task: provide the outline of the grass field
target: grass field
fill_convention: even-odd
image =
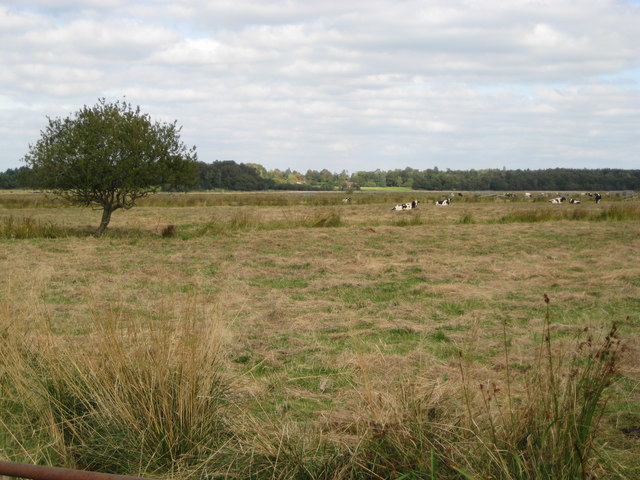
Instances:
[[[439,192],[353,192],[351,204],[342,204],[340,193],[265,193],[157,195],[128,211],[117,211],[103,239],[89,236],[99,222],[99,211],[66,207],[39,194],[0,193],[0,378],[1,382],[0,457],[120,473],[182,478],[592,478],[639,478],[640,458],[640,200],[614,193],[597,205],[587,198],[579,205],[552,205],[543,197],[511,199],[490,194],[459,197],[448,207],[435,207]],[[392,205],[417,198],[422,202],[415,211],[392,212]]]

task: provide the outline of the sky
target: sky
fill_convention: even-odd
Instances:
[[[200,161],[233,160],[239,163],[258,163],[269,169],[363,171],[403,169],[451,169],[640,168],[640,2],[636,0],[194,0],[39,0],[0,1],[0,172],[24,165],[22,159],[51,118],[65,117],[104,98],[109,101],[126,100],[160,122],[178,122],[183,143],[196,146]]]

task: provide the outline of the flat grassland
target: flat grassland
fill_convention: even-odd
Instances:
[[[639,472],[640,452],[640,200],[630,197],[606,196],[600,204],[585,196],[580,204],[551,205],[547,199],[464,194],[446,208],[433,205],[442,195],[429,192],[353,192],[351,203],[342,203],[343,193],[268,193],[157,195],[128,211],[116,211],[105,236],[98,240],[89,235],[99,222],[99,211],[61,206],[40,194],[0,193],[0,332],[41,348],[61,340],[88,355],[104,331],[105,319],[143,344],[154,329],[195,317],[215,331],[216,350],[232,404],[253,416],[242,427],[257,438],[254,428],[272,432],[277,441],[272,454],[271,474],[275,479],[281,445],[305,425],[353,453],[366,434],[374,440],[406,416],[408,398],[429,398],[428,405],[450,404],[451,418],[472,431],[476,411],[499,418],[512,401],[530,394],[523,376],[539,361],[546,334],[558,365],[572,357],[591,336],[594,343],[615,323],[621,344],[616,371],[604,395],[607,400],[596,436],[602,457],[589,467],[630,479]],[[400,478],[406,470],[435,473],[440,443],[426,448],[423,471],[404,458],[405,470],[380,458],[365,464],[359,478]],[[47,446],[0,434],[1,455],[23,460],[67,459],[59,447],[46,454]],[[411,211],[390,211],[393,204],[420,198],[419,208]],[[0,377],[11,367],[5,356]],[[321,478],[316,469],[308,478]]]

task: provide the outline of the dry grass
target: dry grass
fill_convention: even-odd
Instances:
[[[480,383],[506,389],[503,325],[509,326],[509,365],[514,378],[513,391],[525,395],[521,374],[532,366],[545,324],[544,292],[551,297],[553,349],[570,353],[585,328],[595,332],[617,321],[625,348],[609,405],[599,431],[613,448],[600,463],[633,479],[637,440],[622,431],[640,425],[638,385],[640,374],[632,356],[639,349],[640,273],[640,224],[637,203],[625,202],[629,217],[596,221],[551,216],[543,222],[500,222],[505,216],[531,211],[532,203],[491,200],[457,202],[443,209],[425,203],[414,212],[392,212],[388,203],[358,202],[357,195],[351,205],[292,205],[146,206],[115,214],[107,235],[103,240],[76,234],[58,238],[0,239],[0,331],[10,323],[29,331],[29,337],[59,336],[66,343],[97,337],[96,312],[115,307],[121,318],[135,325],[150,325],[168,303],[175,312],[188,311],[195,302],[200,309],[217,311],[222,327],[221,358],[242,409],[257,416],[239,420],[246,432],[262,442],[256,449],[256,468],[273,469],[280,447],[292,456],[308,458],[286,468],[313,470],[316,478],[322,461],[343,473],[351,468],[327,442],[353,449],[370,425],[394,425],[420,399],[422,412],[436,405],[441,419],[466,409],[460,397],[460,350],[474,409],[483,405]],[[83,208],[0,208],[0,219],[12,215],[77,230],[96,224],[100,213]],[[296,444],[304,422],[313,422],[310,444]],[[576,205],[595,216],[612,205]],[[535,207],[545,212],[573,206],[538,202]],[[333,219],[338,223],[314,226],[313,219]],[[161,235],[170,224],[176,227],[173,236]],[[305,463],[316,452],[316,467]]]

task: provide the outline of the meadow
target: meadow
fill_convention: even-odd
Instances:
[[[510,198],[490,192],[466,193],[446,208],[433,205],[445,192],[369,191],[348,193],[210,193],[162,194],[147,198],[130,211],[117,211],[103,239],[92,238],[101,212],[62,205],[41,193],[0,193],[0,458],[159,478],[442,479],[637,478],[640,472],[640,202],[632,193],[609,193],[599,205],[586,196],[579,205],[552,205],[536,192],[532,199]],[[393,204],[417,199],[422,203],[413,211],[391,212]]]

